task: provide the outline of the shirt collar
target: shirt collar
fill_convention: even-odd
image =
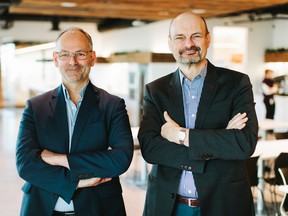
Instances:
[[[79,95],[80,93],[80,100],[82,100],[85,92],[89,82],[88,80],[80,90]],[[65,100],[69,100],[70,98],[69,92],[68,91],[64,84],[62,83],[63,92],[64,94]]]
[[[207,64],[205,64],[204,68],[200,71],[199,76],[198,74],[195,78],[199,77],[202,78],[203,82],[205,78],[207,73]],[[180,68],[178,68],[180,79],[181,86],[183,84],[184,80],[186,77],[182,72]]]

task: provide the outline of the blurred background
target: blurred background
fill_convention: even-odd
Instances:
[[[265,110],[261,86],[265,70],[270,69],[274,71],[274,80],[278,87],[278,91],[275,97],[276,108],[274,120],[288,121],[288,1],[280,0],[244,0],[240,1],[224,0],[205,1],[143,0],[73,0],[69,1],[49,0],[0,0],[0,133],[0,193],[8,196],[2,196],[0,203],[0,214],[10,216],[18,215],[22,193],[20,189],[23,182],[16,173],[14,156],[16,136],[21,115],[27,99],[55,87],[61,83],[60,76],[54,65],[52,54],[54,50],[54,41],[60,31],[72,26],[80,27],[87,31],[92,37],[97,57],[96,64],[92,69],[90,76],[92,82],[96,85],[125,99],[132,127],[138,127],[141,111],[141,104],[143,92],[143,86],[150,81],[174,71],[177,67],[168,47],[167,40],[169,26],[171,19],[183,12],[190,11],[200,14],[206,19],[212,40],[207,58],[217,66],[226,67],[248,74],[252,82],[257,114],[259,121],[265,119]],[[127,201],[129,215],[134,216],[141,215],[145,193],[145,180],[141,173],[145,169],[139,150],[135,149],[135,156],[130,170],[123,175],[124,192]],[[136,204],[129,204],[138,199]],[[140,170],[140,185],[138,180]]]

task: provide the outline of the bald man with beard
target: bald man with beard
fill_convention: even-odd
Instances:
[[[177,70],[146,85],[144,93],[143,106],[143,113],[138,136],[143,157],[148,163],[153,164],[149,177],[144,211],[143,216],[251,216],[255,215],[253,199],[245,165],[245,161],[253,154],[257,142],[258,126],[252,89],[249,78],[246,74],[214,66],[206,57],[210,42],[210,35],[205,21],[201,16],[188,12],[180,15],[173,19],[170,25],[168,40],[169,47],[178,65]]]

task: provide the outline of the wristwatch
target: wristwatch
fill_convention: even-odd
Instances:
[[[180,144],[184,144],[185,139],[186,135],[186,131],[183,127],[178,133],[178,139]]]

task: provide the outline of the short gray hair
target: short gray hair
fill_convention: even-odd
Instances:
[[[68,28],[65,30],[61,32],[60,33],[56,39],[55,42],[57,43],[62,35],[67,32],[71,32],[78,31],[80,32],[86,37],[90,47],[90,50],[93,50],[93,44],[91,36],[85,31],[82,29],[78,27],[72,27]]]

